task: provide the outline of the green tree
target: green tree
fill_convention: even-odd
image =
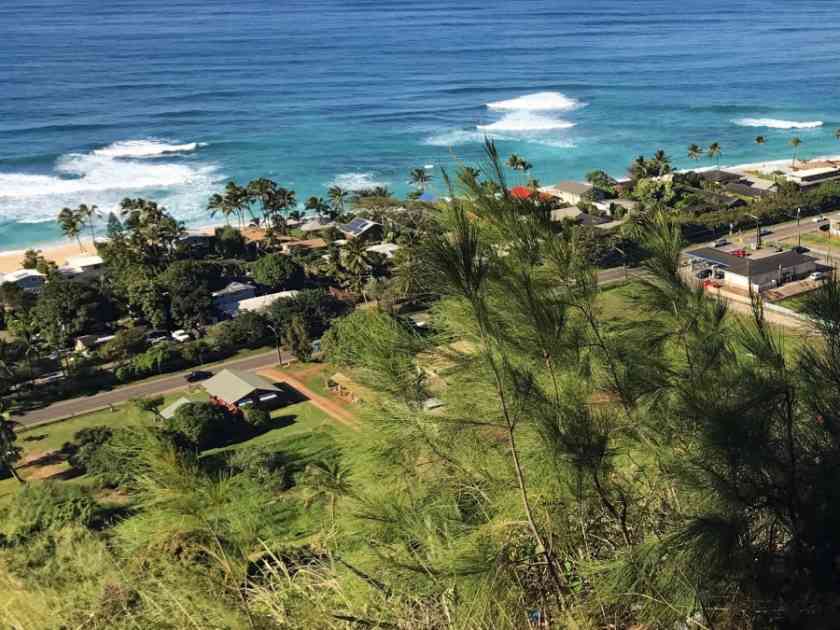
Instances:
[[[704,153],[701,147],[693,143],[689,145],[687,154],[690,159],[696,161],[702,157]]]
[[[64,357],[75,337],[83,332],[92,320],[94,309],[94,297],[90,289],[77,282],[55,278],[45,285],[32,311],[34,325],[45,342],[53,351]],[[65,370],[68,364],[61,362]]]
[[[161,277],[162,284],[169,293],[170,310],[172,318],[182,326],[188,329],[192,329],[209,321],[212,315],[213,304],[211,292],[209,288],[209,275],[207,267],[200,262],[188,260],[173,262]]]
[[[24,483],[16,469],[15,465],[20,460],[22,449],[17,443],[17,433],[15,428],[20,424],[9,419],[8,413],[4,411],[0,415],[0,462],[19,483]]]
[[[172,419],[167,422],[168,429],[180,435],[197,450],[202,450],[222,444],[230,435],[233,422],[224,408],[208,403],[189,403],[181,406],[177,409]]]
[[[289,256],[280,254],[268,254],[260,257],[251,267],[251,273],[254,279],[260,284],[273,289],[287,288],[291,289],[300,287],[305,279],[302,267]]]
[[[312,341],[310,337],[305,323],[300,315],[296,315],[292,319],[284,334],[284,343],[295,358],[302,362],[307,362],[311,360],[312,354]]]
[[[797,157],[799,148],[802,144],[802,140],[798,137],[794,137],[790,139],[789,143],[793,148],[793,153],[792,166],[796,166]]]
[[[163,420],[159,410],[163,407],[165,400],[163,396],[156,396],[154,397],[144,397],[133,399],[131,400],[137,410],[143,413],[148,413],[153,415],[156,420]]]
[[[352,495],[352,488],[350,471],[336,462],[319,462],[308,464],[302,477],[306,495],[305,504],[309,506],[320,501],[326,502],[328,506],[331,524],[335,524],[337,507],[339,500],[344,497]]]
[[[409,179],[410,183],[417,188],[421,192],[425,191],[431,180],[431,175],[423,168],[415,168],[410,172]],[[388,195],[375,195],[378,196],[390,196]],[[385,192],[384,190],[379,192]]]
[[[720,168],[720,159],[722,151],[720,144],[714,141],[708,148],[707,153],[710,158],[716,159],[718,171]]]
[[[58,216],[58,222],[63,234],[68,238],[72,240],[76,240],[79,247],[80,251],[84,251],[80,238],[83,224],[83,220],[78,211],[65,207],[60,212]]]
[[[332,215],[331,218],[334,219],[338,216],[344,214],[346,202],[349,197],[349,192],[339,186],[333,186],[329,187],[328,194],[332,211]]]

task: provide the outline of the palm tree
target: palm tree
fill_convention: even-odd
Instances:
[[[246,189],[250,200],[259,202],[261,207],[262,217],[268,223],[275,211],[274,202],[278,187],[276,183],[266,178],[258,178],[248,183]]]
[[[694,143],[688,146],[688,158],[696,161],[700,159],[703,155],[703,151],[701,147]]]
[[[230,212],[237,215],[240,224],[240,228],[244,228],[244,215],[246,210],[250,208],[250,195],[246,189],[231,181],[226,186],[223,195],[224,203],[230,208]]]
[[[323,198],[312,196],[310,196],[305,203],[305,207],[307,210],[314,211],[320,219],[329,209],[331,207],[325,202]]]
[[[795,166],[797,160],[798,150],[803,141],[798,137],[794,137],[790,139],[789,144],[792,146],[794,151],[793,156],[792,166],[796,167]]]
[[[716,159],[717,167],[718,171],[720,168],[720,159],[722,151],[719,143],[715,142],[709,146],[707,152],[709,157],[715,159]]]
[[[343,266],[351,277],[353,290],[359,292],[363,283],[363,279],[369,268],[368,258],[362,241],[358,239],[351,239],[343,249]]]
[[[423,168],[415,168],[410,173],[410,183],[416,187],[422,192],[425,191],[428,184],[431,180],[431,175]]]
[[[336,511],[336,506],[339,498],[352,494],[349,469],[343,468],[337,463],[314,462],[308,465],[305,471],[304,480],[306,491],[305,506],[309,506],[316,501],[327,501],[329,508],[331,522],[335,523]]]
[[[91,243],[95,248],[95,220],[97,213],[97,206],[95,205],[88,206],[85,204],[81,204],[77,210],[78,214],[83,225],[87,225],[89,227],[91,235]]]
[[[663,149],[658,149],[653,156],[653,163],[657,175],[661,176],[671,172],[670,158]]]
[[[79,245],[80,251],[84,251],[80,238],[80,235],[83,223],[82,219],[78,211],[65,207],[60,212],[58,216],[58,222],[64,235],[70,239],[75,239]]]
[[[840,128],[839,128],[835,130],[834,135],[835,139],[840,140]]]
[[[766,142],[766,138],[762,135],[760,135],[755,138],[755,143],[759,145],[764,145]]]
[[[339,215],[344,213],[346,200],[349,196],[349,192],[339,186],[336,185],[329,187],[328,194],[332,210],[335,216],[330,217],[334,218]]]
[[[211,217],[215,217],[216,213],[221,213],[224,217],[227,225],[230,225],[230,216],[233,212],[233,208],[228,205],[225,198],[220,194],[216,193],[211,196],[208,202],[207,207]]]

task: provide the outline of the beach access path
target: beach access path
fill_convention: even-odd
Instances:
[[[89,396],[55,402],[45,407],[24,412],[19,415],[13,415],[12,419],[24,426],[34,426],[89,413],[121,404],[135,398],[150,397],[188,388],[191,384],[184,377],[194,370],[210,369],[217,371],[227,368],[250,371],[262,370],[280,363],[292,362],[293,358],[289,353],[283,353],[278,361],[277,350],[272,350],[260,354],[240,359],[234,359],[205,366],[196,366],[191,369],[135,384],[124,385],[109,391],[99,393]]]

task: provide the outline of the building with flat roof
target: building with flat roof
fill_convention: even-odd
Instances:
[[[213,306],[220,313],[227,316],[234,316],[239,308],[239,304],[241,301],[255,297],[256,293],[256,286],[249,284],[236,281],[230,283],[222,289],[212,293]]]
[[[283,291],[245,299],[238,302],[237,313],[246,312],[262,312],[267,310],[275,302],[282,299],[292,299],[298,295],[300,291],[294,290]]]
[[[792,250],[753,259],[749,257],[740,257],[718,249],[706,247],[688,252],[687,256],[691,262],[692,271],[696,273],[704,269],[713,269],[724,277],[718,279],[724,284],[743,291],[749,291],[750,285],[754,291],[762,291],[774,288],[791,281],[803,278],[817,270],[817,261],[812,257],[804,255]]]
[[[593,192],[594,188],[591,184],[583,182],[569,181],[562,181],[554,185],[543,187],[539,189],[542,192],[559,199],[566,203],[573,205],[579,203],[583,200],[585,195]]]
[[[796,170],[791,172],[786,176],[789,180],[798,184],[803,187],[815,186],[825,182],[840,179],[840,168],[833,166],[827,166],[808,169]]]

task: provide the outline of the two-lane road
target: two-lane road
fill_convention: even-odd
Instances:
[[[185,376],[194,369],[207,369],[215,372],[225,368],[254,371],[272,366],[279,363],[276,350],[240,359],[234,359],[206,366],[198,366],[189,370],[134,384],[122,386],[90,396],[55,402],[45,407],[15,415],[13,419],[27,426],[79,415],[121,404],[133,398],[149,397],[188,387]],[[281,362],[291,361],[293,357],[285,352]]]

